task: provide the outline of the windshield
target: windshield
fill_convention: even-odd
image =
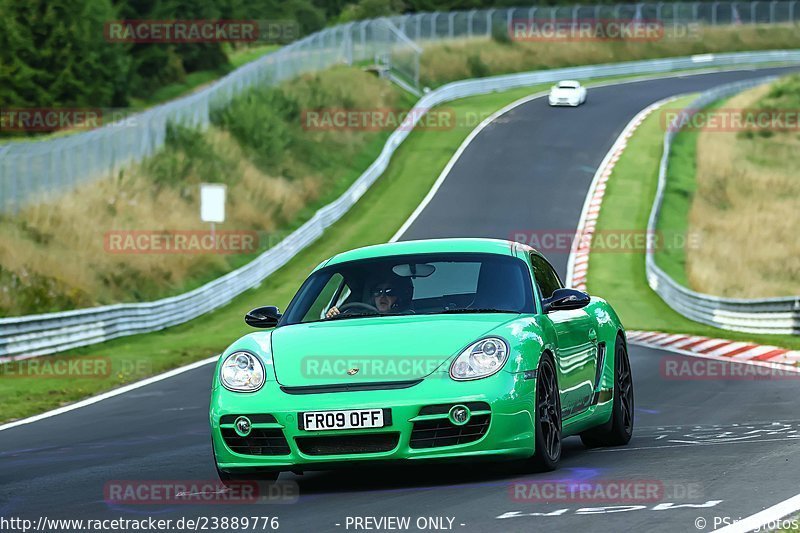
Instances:
[[[563,82],[558,84],[558,88],[563,89],[577,89],[578,86],[576,84],[568,82]]]
[[[408,255],[341,263],[321,269],[310,276],[291,303],[280,325],[392,315],[460,313],[533,313],[534,309],[530,275],[526,264],[517,258],[495,254],[451,253]]]

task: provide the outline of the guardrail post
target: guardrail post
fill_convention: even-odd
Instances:
[[[699,18],[699,4],[698,2],[694,2],[692,6],[692,17],[694,22],[697,22]]]
[[[422,14],[418,14],[416,15],[415,26],[415,41],[417,41],[421,40],[421,37],[422,33],[421,32]]]
[[[408,15],[404,15],[402,18],[402,25],[399,29],[403,34],[408,35],[407,26],[407,22],[410,17]]]
[[[772,0],[769,5],[770,21],[771,24],[775,22],[775,6],[777,2],[776,0]]]
[[[794,14],[796,1],[794,0],[789,3],[789,21],[794,22]]]
[[[572,24],[573,28],[576,25],[578,17],[578,13],[579,5],[575,5],[572,9],[571,16],[572,20]]]
[[[441,14],[437,12],[436,12],[432,14],[431,23],[431,38],[433,39],[437,39],[437,24],[436,24],[438,16]]]
[[[367,21],[363,21],[365,22],[362,22],[359,29],[360,33],[360,39],[361,43],[362,51],[366,51],[366,27]]]
[[[353,22],[349,22],[345,27],[343,31],[343,38],[344,56],[346,64],[351,65],[353,64],[353,53],[352,32]]]
[[[533,22],[536,12],[538,8],[536,6],[529,8],[528,16],[529,22]]]
[[[755,24],[756,22],[756,10],[758,2],[759,1],[754,1],[751,3],[751,7],[750,20],[751,24]]]
[[[454,38],[454,20],[456,13],[457,12],[451,12],[448,17],[448,36],[450,39]]]
[[[506,12],[506,32],[510,31],[513,21],[513,14],[514,10],[513,8],[509,8]]]
[[[486,26],[487,36],[491,36],[492,28],[492,16],[495,11],[495,9],[488,9],[486,13]]]
[[[473,38],[473,19],[477,11],[477,10],[472,9],[469,13],[468,11],[467,22],[467,34],[469,38]]]
[[[712,3],[711,24],[712,25],[716,25],[717,23],[717,13],[719,2],[714,2]]]

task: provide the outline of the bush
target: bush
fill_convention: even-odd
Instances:
[[[467,60],[467,64],[471,77],[476,77],[476,78],[489,76],[491,74],[491,70],[488,65],[484,63],[479,54],[475,53],[468,56]]]
[[[504,24],[499,23],[495,23],[492,28],[491,39],[497,43],[509,45],[513,42],[509,33],[510,29]]]
[[[211,119],[213,123],[230,132],[258,166],[269,172],[275,170],[275,166],[281,162],[292,138],[289,123],[299,117],[299,110],[296,101],[277,88],[260,87],[251,90],[234,99],[230,104],[213,112]]]
[[[772,84],[768,93],[757,103],[757,107],[763,109],[798,109],[800,106],[800,75],[794,74],[780,79]]]

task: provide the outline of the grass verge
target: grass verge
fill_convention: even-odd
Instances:
[[[800,350],[800,337],[788,335],[758,335],[734,332],[711,327],[689,320],[671,309],[648,285],[645,274],[645,255],[641,253],[596,253],[590,255],[587,285],[590,292],[601,296],[611,303],[628,329],[649,330],[710,336],[788,347]],[[662,151],[663,130],[658,111],[646,119],[629,141],[625,151],[617,163],[608,182],[596,229],[597,232],[646,231],[648,218],[657,187],[658,167]],[[685,106],[694,97],[690,96],[673,103],[671,107]]]
[[[720,124],[723,119],[738,120],[744,126],[733,128],[710,127],[698,132],[695,128],[681,130],[671,153],[667,187],[659,228],[691,236],[695,246],[677,247],[657,256],[660,265],[684,285],[705,293],[728,297],[753,298],[776,297],[800,294],[800,244],[796,229],[800,216],[800,183],[796,178],[796,170],[800,162],[800,137],[795,129],[784,117],[795,114],[800,96],[800,75],[782,78],[774,83],[747,90],[701,111],[701,119]],[[761,129],[754,125],[768,119],[773,123]]]

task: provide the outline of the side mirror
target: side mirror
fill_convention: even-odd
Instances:
[[[266,306],[253,309],[245,315],[245,323],[253,327],[260,328],[270,328],[276,326],[281,316],[278,308],[274,306]]]
[[[584,292],[573,289],[561,288],[554,291],[551,297],[543,299],[543,309],[545,313],[561,310],[571,310],[583,308],[590,303],[590,296]]]

